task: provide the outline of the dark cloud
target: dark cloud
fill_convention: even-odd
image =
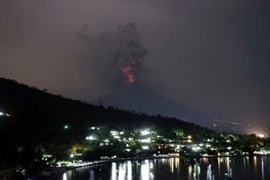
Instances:
[[[76,33],[82,24],[87,24],[93,35],[109,30],[118,25],[133,22],[139,29],[144,44],[149,50],[139,81],[150,88],[179,103],[200,111],[235,119],[242,121],[249,121],[261,119],[269,119],[270,85],[269,63],[270,55],[270,4],[267,0],[255,1],[248,0],[232,1],[214,1],[210,0],[202,1],[161,0],[137,1],[76,0],[19,1],[11,1],[5,0],[0,3],[0,75],[42,88],[45,87],[53,92],[76,98],[91,100],[109,91],[111,87],[108,83],[112,72],[101,72],[103,68],[88,59],[87,48],[76,39]]]
[[[87,46],[89,54],[88,60],[95,63],[100,65],[105,71],[114,72],[110,75],[117,81],[122,84],[125,83],[132,83],[136,81],[140,72],[141,67],[144,62],[144,58],[147,54],[147,51],[141,42],[141,38],[137,30],[137,27],[133,23],[129,23],[126,25],[119,24],[115,31],[111,32],[103,32],[99,34],[96,39],[90,36],[87,31],[87,25],[84,25],[81,30],[77,35],[78,40]],[[111,82],[115,80],[113,80],[109,80]],[[100,75],[103,76],[103,74]]]

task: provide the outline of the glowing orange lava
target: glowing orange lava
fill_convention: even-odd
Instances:
[[[135,79],[131,69],[131,67],[126,67],[121,69],[124,74],[126,75],[126,79],[125,82],[126,84],[135,82]]]
[[[135,60],[130,62],[130,65],[123,68],[121,70],[126,77],[125,84],[131,83],[135,82],[137,76],[141,67],[141,66],[143,63],[144,62],[143,59],[137,59]]]

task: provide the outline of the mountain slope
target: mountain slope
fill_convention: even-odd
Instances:
[[[149,114],[160,114],[166,116],[176,117],[180,119],[187,120],[195,123],[197,117],[201,121],[211,119],[208,115],[201,113],[195,111],[186,107],[180,105],[174,102],[147,88],[143,86],[138,83],[132,83],[130,84],[123,85],[116,89],[112,92],[93,101],[96,104],[101,103],[106,106],[112,105],[121,108],[134,110],[138,112],[145,112]]]
[[[130,111],[126,111],[115,108],[105,108],[102,106],[93,105],[78,101],[65,98],[60,96],[50,94],[45,91],[38,90],[37,88],[31,88],[26,85],[20,84],[15,81],[0,78],[0,111],[8,113],[12,116],[5,118],[0,118],[0,137],[5,137],[5,139],[20,139],[24,137],[29,138],[33,141],[40,141],[47,140],[51,138],[58,138],[62,141],[68,141],[72,137],[85,137],[88,132],[88,127],[91,125],[105,125],[114,128],[132,128],[137,128],[143,126],[149,126],[155,124],[161,127],[171,127],[168,129],[178,126],[191,131],[196,127],[191,124],[187,123],[174,118],[167,118],[159,116],[148,116],[144,114],[137,114]],[[150,103],[145,103],[142,107],[147,107],[156,108],[161,111],[163,103],[166,103],[166,99],[161,99],[155,107]],[[154,101],[155,97],[151,91],[145,90],[141,97],[146,95]],[[136,86],[124,86],[127,88],[131,88],[132,92],[127,94],[128,97],[136,92]],[[70,126],[68,130],[63,128],[66,125]],[[118,94],[119,96],[124,94]],[[135,101],[136,99],[131,100]]]

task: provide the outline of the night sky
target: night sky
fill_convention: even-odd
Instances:
[[[137,81],[143,85],[180,104],[198,111],[242,122],[252,122],[270,120],[270,0],[264,0],[202,0],[84,0],[1,0],[0,8],[0,76],[12,79],[41,89],[46,88],[50,92],[68,97],[90,101],[111,91],[114,87],[110,81],[112,70],[102,71],[102,63],[91,59],[85,46],[76,38],[76,34],[84,24],[88,24],[88,30],[93,37],[101,32],[114,30],[118,24],[135,23],[144,46],[149,50]]]

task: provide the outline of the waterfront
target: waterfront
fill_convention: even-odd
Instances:
[[[95,180],[136,180],[174,180],[179,179],[196,180],[201,179],[199,180],[229,179],[230,175],[234,179],[256,180],[259,179],[265,180],[270,178],[270,156],[255,156],[253,157],[231,157],[209,158],[202,158],[197,162],[192,163],[180,158],[158,159],[131,161],[114,162],[97,166],[82,167],[68,171],[50,178],[50,180]]]

